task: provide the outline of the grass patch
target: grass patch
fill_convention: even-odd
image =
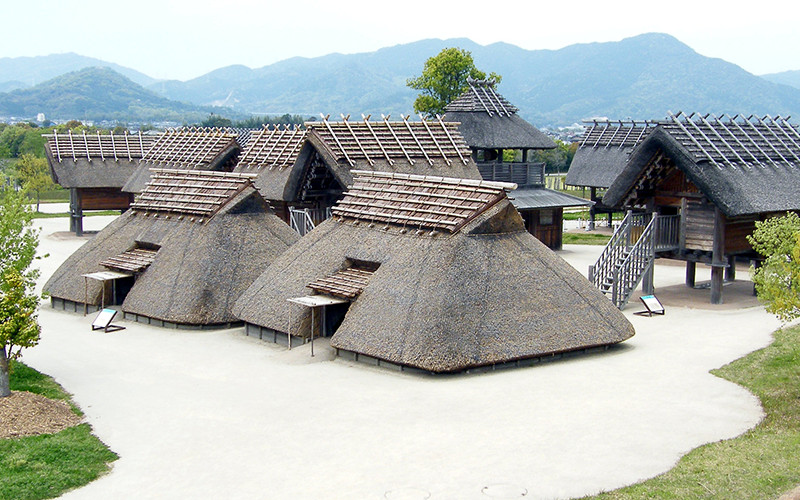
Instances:
[[[743,386],[759,397],[766,413],[764,421],[755,428],[734,439],[712,443],[693,450],[681,459],[675,467],[666,473],[641,483],[589,498],[606,499],[634,499],[647,498],[670,499],[696,498],[775,498],[800,485],[800,386],[800,325],[776,331],[772,345],[711,372],[720,377]]]
[[[69,490],[88,484],[110,469],[110,463],[119,457],[91,433],[91,427],[86,423],[52,434],[0,440],[0,475],[2,486],[0,490],[0,500],[11,499],[41,499],[57,497]],[[43,395],[50,398],[68,400],[74,411],[81,414],[69,396],[53,379],[19,362],[15,362],[10,377],[11,389],[15,391],[27,391]]]
[[[610,236],[605,234],[593,233],[563,233],[562,238],[562,243],[565,244],[594,245],[604,245],[608,243]]]
[[[82,412],[77,406],[72,403],[70,396],[53,378],[39,372],[23,363],[17,361],[13,363],[13,367],[10,376],[10,386],[12,391],[25,391],[41,395],[51,399],[64,400],[68,402],[75,413],[82,416]]]
[[[52,213],[34,212],[33,219],[46,218],[65,218],[70,216],[69,212]],[[83,212],[84,217],[97,216],[120,215],[121,212],[118,210],[104,210],[100,211]]]

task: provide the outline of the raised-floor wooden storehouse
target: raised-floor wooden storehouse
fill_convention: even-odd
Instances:
[[[130,208],[67,259],[46,283],[44,289],[50,293],[53,308],[81,311],[103,305],[120,305],[125,317],[163,326],[181,326],[194,327],[228,325],[237,321],[230,311],[234,302],[274,259],[299,239],[298,235],[276,216],[252,184],[251,175],[170,169],[154,169],[151,181]]]
[[[393,367],[410,367],[431,372],[452,372],[513,362],[526,363],[535,358],[618,343],[635,334],[627,319],[577,271],[526,231],[523,220],[506,195],[515,185],[508,183],[368,171],[351,171],[354,181],[342,199],[332,208],[333,217],[324,221],[272,263],[235,304],[234,314],[245,322],[248,335],[283,343],[322,335],[331,337],[330,343],[339,355]]]
[[[239,133],[232,129],[183,127],[166,130],[143,156],[137,168],[129,177],[122,188],[124,192],[137,194],[142,192],[150,179],[150,169],[155,168],[229,172],[233,170],[242,148],[239,143]]]
[[[615,234],[593,272],[595,282],[610,293],[615,303],[622,306],[641,278],[646,291],[652,291],[652,263],[656,257],[686,261],[686,285],[695,286],[696,263],[711,265],[711,303],[721,303],[723,299],[723,281],[735,279],[734,259],[738,257],[758,259],[746,238],[754,229],[755,221],[800,209],[800,133],[797,126],[780,117],[717,116],[679,113],[659,122],[633,150],[625,167],[603,197],[604,204],[641,212],[630,214]]]
[[[562,245],[563,221],[563,209],[567,207],[593,205],[587,200],[545,188],[545,164],[530,161],[529,155],[533,151],[556,148],[554,141],[518,115],[518,109],[497,92],[494,80],[477,80],[469,79],[469,89],[447,106],[443,120],[459,123],[459,130],[472,151],[472,156],[484,180],[514,182],[519,186],[513,195],[512,202],[523,218],[527,230],[552,249],[560,249]]]
[[[256,185],[280,216],[303,234],[330,216],[330,209],[353,182],[352,170],[356,169],[385,172],[456,177],[480,180],[480,174],[470,156],[470,150],[459,132],[456,124],[440,120],[412,122],[405,117],[399,121],[390,121],[388,117],[374,121],[367,117],[360,120],[331,121],[326,118],[319,122],[307,122],[304,127],[266,127],[252,138],[235,169],[238,172],[257,174]]]
[[[598,214],[607,214],[610,227],[613,212],[619,212],[622,208],[604,205],[603,195],[624,169],[633,150],[658,123],[654,121],[639,121],[629,120],[625,121],[593,120],[588,122],[566,177],[566,184],[590,189],[590,199],[595,203],[590,209],[590,229],[594,229],[595,221]]]
[[[70,131],[66,134],[46,135],[45,151],[53,181],[70,191],[70,230],[81,236],[83,232],[83,210],[127,210],[134,197],[128,193],[123,193],[121,189],[127,180],[136,170],[142,157],[150,148],[156,140],[157,136],[137,134],[74,134]]]

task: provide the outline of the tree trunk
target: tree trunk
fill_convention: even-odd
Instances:
[[[0,397],[6,397],[11,395],[9,377],[9,362],[5,350],[5,345],[0,348]]]

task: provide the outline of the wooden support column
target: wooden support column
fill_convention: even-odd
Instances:
[[[652,295],[654,292],[654,260],[651,260],[651,263],[647,267],[644,272],[642,280],[642,292],[646,295]]]
[[[696,278],[696,262],[692,261],[686,261],[686,286],[691,288],[695,288]]]
[[[725,235],[724,216],[718,207],[715,207],[712,262],[711,281],[711,304],[721,304],[723,301],[723,281],[725,270],[727,264],[724,254],[724,243]]]
[[[736,277],[736,270],[735,266],[736,264],[734,256],[729,256],[727,261],[729,266],[725,270],[724,281],[731,282],[735,281]]]
[[[590,219],[588,227],[589,230],[595,230],[595,225],[596,211],[594,203],[590,208],[589,212],[590,216]],[[591,186],[590,191],[590,199],[596,202],[596,188]]]
[[[83,216],[80,198],[77,188],[70,188],[70,231],[75,233],[78,236],[83,236],[83,231],[82,222]]]

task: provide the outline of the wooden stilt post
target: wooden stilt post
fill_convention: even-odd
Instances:
[[[696,261],[686,261],[686,286],[691,288],[695,288],[696,278]]]
[[[715,207],[712,263],[711,280],[711,304],[721,304],[723,300],[723,281],[725,270],[727,266],[724,254],[724,241],[725,237],[724,216],[718,207]]]
[[[728,258],[728,266],[725,270],[725,274],[724,279],[727,282],[732,282],[736,280],[735,257],[730,255]]]

